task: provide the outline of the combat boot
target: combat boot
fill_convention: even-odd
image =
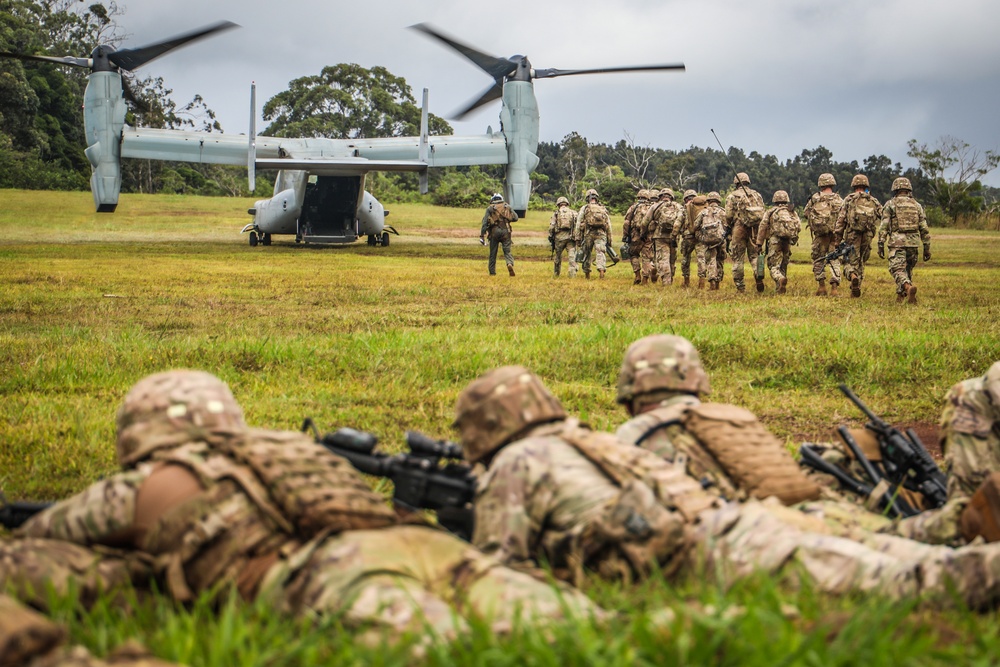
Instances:
[[[710,291],[715,291],[719,290],[719,282],[717,281],[710,281],[709,286]]]
[[[826,296],[827,292],[825,284],[825,280],[820,280],[817,287],[816,296]]]
[[[690,277],[688,276],[684,276],[683,278],[683,282],[682,287],[686,288],[690,287]]]
[[[607,271],[603,269],[599,269],[599,279],[604,279],[605,277],[605,271]]]
[[[591,279],[591,275],[590,272],[586,272],[584,273],[586,281]]]
[[[830,288],[830,296],[833,297],[837,297],[838,295],[838,290],[839,284],[837,283],[831,283]]]
[[[897,304],[901,304],[905,301],[906,297],[904,293],[897,293],[896,302]]]
[[[778,294],[786,294],[787,278],[782,276],[777,282],[777,290],[776,290]]]
[[[765,290],[765,286],[763,278],[759,278],[755,276],[755,280],[756,290],[759,293],[763,293]]]
[[[507,265],[508,272],[511,277],[515,276],[515,273],[513,265]]]
[[[642,276],[641,281],[641,285],[646,286],[649,282],[649,277],[647,276]]]
[[[697,289],[705,289],[705,282],[706,282],[704,278],[699,277],[698,285]]]
[[[739,294],[740,293],[744,293],[745,291],[745,285],[737,285],[736,288]]]
[[[852,274],[850,279],[851,283],[851,295],[853,298],[857,298],[861,296],[861,288],[860,290],[861,281],[860,277],[857,273]]]
[[[634,271],[634,279],[633,284],[638,286],[641,282],[641,273],[638,271]]]
[[[560,276],[560,270],[558,269],[554,269],[554,277],[557,278]]]
[[[910,304],[917,304],[917,296],[916,298],[917,290],[917,286],[910,284],[907,290],[907,302]]]

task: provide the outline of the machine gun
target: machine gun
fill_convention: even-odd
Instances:
[[[321,436],[311,418],[305,418],[302,427],[303,432],[311,431],[317,442],[333,453],[346,459],[359,471],[371,475],[390,479],[394,484],[393,501],[396,506],[411,511],[426,509],[435,510],[440,525],[466,541],[471,541],[474,522],[473,503],[476,485],[476,479],[468,464],[456,462],[462,459],[462,450],[458,444],[435,440],[419,432],[407,431],[405,436],[409,452],[392,455],[374,451],[378,441],[375,435],[345,427]],[[442,466],[441,460],[452,460]]]
[[[825,263],[828,263],[834,260],[840,259],[844,263],[848,262],[852,253],[854,252],[854,246],[846,242],[841,242],[835,249],[822,258]]]
[[[891,483],[922,494],[930,508],[939,508],[947,502],[947,477],[931,457],[915,432],[911,429],[904,434],[878,417],[844,384],[840,384],[839,388],[851,402],[861,410],[870,421],[864,427],[873,432],[878,438],[885,475]]]
[[[9,530],[17,529],[32,517],[51,506],[53,503],[43,502],[32,502],[26,501],[8,502],[1,492],[0,494],[0,525]]]

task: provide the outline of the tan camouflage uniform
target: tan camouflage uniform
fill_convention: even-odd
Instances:
[[[589,277],[592,265],[597,269],[603,278],[606,268],[606,245],[612,234],[610,222],[610,215],[605,207],[596,201],[584,205],[578,213],[578,242],[582,244],[584,251],[582,267],[585,276]]]
[[[908,289],[913,285],[913,271],[918,259],[918,251],[921,244],[924,248],[925,260],[930,258],[930,234],[923,208],[908,191],[901,191],[888,201],[882,210],[878,239],[879,249],[883,249],[888,239],[889,257],[889,271],[896,283],[897,296],[903,297],[908,296]]]
[[[655,269],[651,274],[658,276],[661,284],[666,285],[672,284],[674,268],[676,258],[677,236],[684,222],[686,213],[683,207],[672,199],[672,193],[668,190],[664,190],[668,194],[648,210],[643,220],[643,224],[646,229],[646,236],[652,240],[653,258]]]
[[[510,275],[514,275],[514,261],[511,251],[512,246],[511,235],[512,230],[511,223],[519,219],[517,213],[505,202],[502,201],[488,205],[483,217],[480,234],[481,239],[488,235],[489,243],[489,254],[488,267],[489,275],[496,275],[496,263],[498,247],[502,247],[505,261]]]
[[[730,236],[730,256],[733,262],[732,271],[734,283],[739,291],[745,291],[744,266],[744,259],[748,260],[752,272],[755,268],[759,250],[754,246],[759,220],[752,222],[749,216],[749,209],[759,210],[763,214],[764,204],[762,196],[755,190],[749,187],[749,181],[743,186],[736,184],[732,192],[727,196],[725,204],[725,220]]]
[[[21,604],[11,597],[0,594],[0,667],[102,667],[116,665],[124,667],[176,667],[175,663],[169,663],[155,658],[137,642],[130,641],[117,648],[105,659],[94,658],[83,646],[66,647],[67,632],[63,627]]]
[[[725,224],[723,219],[724,214],[719,201],[709,201],[706,208],[699,212],[693,223],[691,228],[695,235],[696,243],[697,272],[699,279],[699,288],[703,287],[707,279],[711,289],[717,289],[723,277],[724,240],[717,241],[713,240],[707,241],[703,234],[703,229],[707,216],[718,217]]]
[[[576,252],[576,239],[578,235],[577,224],[577,212],[573,210],[566,204],[560,204],[550,219],[549,233],[554,237],[553,259],[554,263],[554,275],[559,276],[561,271],[562,257],[564,250],[567,255],[568,261],[568,274],[570,278],[574,278],[577,271]]]
[[[818,192],[813,194],[805,207],[804,213],[808,223],[812,239],[811,250],[814,277],[825,293],[826,265],[830,267],[830,285],[835,289],[841,283],[841,263],[838,258],[826,263],[823,258],[837,248],[840,240],[834,233],[836,218],[843,204],[843,198],[833,190],[829,192]]]
[[[681,271],[685,286],[689,285],[691,257],[696,248],[696,242],[693,229],[694,222],[700,212],[708,205],[704,195],[691,194],[695,191],[688,191],[685,196],[685,219],[679,233],[680,239]]]
[[[869,259],[872,241],[875,236],[877,223],[881,216],[881,205],[876,198],[865,192],[854,191],[847,196],[838,214],[834,234],[834,238],[852,245],[853,251],[843,270],[845,279],[852,280],[852,296],[860,296],[860,287],[864,278],[865,265]]]
[[[265,597],[278,610],[295,614],[342,613],[348,626],[363,632],[362,639],[377,643],[385,633],[394,635],[431,628],[436,636],[450,638],[462,631],[466,614],[484,615],[497,633],[509,630],[520,609],[527,619],[559,619],[567,613],[600,614],[581,594],[553,588],[527,574],[512,572],[450,534],[419,526],[399,526],[393,510],[363,482],[352,466],[300,433],[246,429],[228,390],[211,376],[189,372],[162,373],[143,380],[130,392],[119,415],[119,459],[133,469],[109,478],[34,517],[22,528],[26,534],[93,544],[120,542],[153,556],[166,592],[182,602],[220,586],[234,588],[245,598]]]
[[[789,210],[787,193],[783,203],[779,201],[765,212],[764,217],[759,226],[755,242],[758,247],[762,247],[766,241],[768,249],[766,260],[770,274],[775,283],[778,293],[785,293],[787,282],[787,268],[791,253],[791,246],[797,244],[800,227],[800,222],[796,213]],[[794,235],[789,235],[794,229]]]
[[[642,239],[643,229],[641,222],[650,205],[647,198],[647,190],[641,190],[635,203],[628,208],[624,218],[622,243],[629,243],[630,262],[634,273],[634,284],[641,283],[643,275],[641,254],[644,244]]]
[[[985,375],[960,382],[949,391],[941,418],[941,443],[948,475],[948,501],[940,509],[924,511],[916,516],[900,520],[896,531],[899,535],[931,544],[955,544],[961,542],[960,518],[970,499],[991,474],[1000,471],[1000,362],[995,362]]]

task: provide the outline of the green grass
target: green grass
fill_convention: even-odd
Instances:
[[[326,430],[347,425],[377,433],[388,449],[400,448],[406,428],[449,437],[455,399],[464,384],[497,364],[524,364],[538,373],[573,412],[600,428],[613,429],[625,416],[613,401],[618,367],[627,344],[650,332],[672,332],[689,337],[699,349],[713,382],[713,399],[746,405],[788,442],[826,437],[838,424],[861,419],[835,386],[846,381],[877,412],[894,422],[934,425],[948,387],[1000,360],[1000,233],[934,230],[934,261],[917,266],[920,305],[898,307],[885,263],[873,258],[861,299],[814,298],[806,238],[793,252],[788,296],[736,294],[728,277],[720,292],[633,287],[626,264],[609,269],[607,281],[552,279],[545,233],[548,215],[533,212],[515,227],[516,278],[486,276],[486,251],[477,241],[481,212],[389,203],[389,222],[403,233],[388,247],[299,247],[286,240],[252,250],[238,234],[252,200],[125,195],[115,215],[94,214],[89,193],[42,193],[0,190],[0,484],[10,498],[57,498],[114,471],[113,419],[122,395],[147,373],[178,367],[207,369],[229,382],[253,425],[296,429],[307,414]],[[571,626],[551,644],[538,637],[500,643],[480,631],[467,645],[442,648],[428,657],[434,664],[507,664],[711,662],[721,664],[774,664],[790,654],[790,664],[857,664],[867,654],[872,662],[986,662],[997,653],[997,616],[950,615],[943,635],[935,640],[934,621],[875,601],[829,601],[757,585],[722,596],[711,586],[684,592],[661,585],[624,591],[594,583],[591,593],[615,610],[689,602],[747,606],[750,614],[735,622],[691,612],[672,633],[652,632],[633,619],[610,631]],[[329,625],[309,631],[259,610],[226,607],[220,617],[196,609],[178,612],[155,600],[137,616],[115,620],[66,612],[78,640],[102,626],[112,635],[138,634],[162,656],[198,664],[306,664],[319,661],[390,663],[400,655],[363,651]],[[246,660],[225,660],[238,640],[217,647],[207,639],[223,632],[222,623],[254,624]],[[802,619],[787,621],[776,610],[789,598],[802,610]],[[840,618],[837,633],[826,629],[830,618]],[[274,656],[287,643],[288,657]]]

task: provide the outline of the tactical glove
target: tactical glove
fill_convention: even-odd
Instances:
[[[877,248],[878,256],[883,259],[885,259],[885,247],[883,243],[879,243]]]
[[[923,247],[924,251],[923,254],[923,260],[926,262],[931,260],[931,256],[930,245],[925,244]]]
[[[479,240],[481,245],[485,246],[486,244],[486,240],[485,236],[481,236]]]

